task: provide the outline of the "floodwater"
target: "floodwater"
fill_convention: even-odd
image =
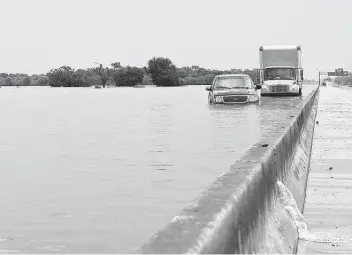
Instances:
[[[260,104],[233,106],[208,106],[206,86],[187,86],[176,88],[110,88],[97,90],[90,88],[51,88],[47,87],[1,88],[0,93],[0,188],[0,253],[127,253],[134,252],[158,230],[162,228],[183,208],[188,205],[219,176],[224,172],[252,146],[272,130],[303,98],[298,97],[262,98]],[[313,90],[316,85],[305,85],[303,97]]]

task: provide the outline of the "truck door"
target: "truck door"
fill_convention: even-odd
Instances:
[[[263,85],[264,81],[264,70],[263,69],[259,69],[258,72],[258,81],[260,85]]]
[[[303,79],[303,70],[301,68],[297,68],[296,71],[296,75],[297,83],[300,84],[302,83]]]

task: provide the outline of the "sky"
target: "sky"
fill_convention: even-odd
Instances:
[[[259,49],[261,45],[279,44],[300,45],[302,49],[302,65],[307,79],[316,78],[319,71],[333,71],[339,67],[352,72],[352,38],[351,34],[352,20],[350,13],[352,6],[351,0],[205,0],[0,0],[1,11],[0,20],[2,36],[0,42],[0,72],[36,74],[46,73],[65,64],[76,69],[92,67],[98,62],[107,65],[113,62],[119,62],[124,66],[145,66],[150,58],[157,57],[168,57],[178,67],[195,65],[205,68],[215,69],[248,68],[259,68]]]

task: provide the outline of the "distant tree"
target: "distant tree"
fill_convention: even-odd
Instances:
[[[352,76],[345,76],[341,77],[337,77],[334,79],[334,83],[338,84],[339,85],[352,85]]]
[[[85,75],[81,78],[84,79],[90,86],[94,85],[101,84],[101,79],[99,75],[95,72],[90,69],[87,69]]]
[[[99,67],[94,68],[90,69],[92,71],[97,74],[100,78],[101,80],[101,84],[102,84],[104,88],[109,79],[110,80],[112,73],[116,70],[106,67],[104,68],[102,64],[100,64]],[[114,62],[113,64],[115,64]]]
[[[232,70],[231,68],[231,73],[235,74],[239,74],[244,72],[240,69],[233,68]]]
[[[49,86],[49,81],[48,77],[44,76],[43,76],[39,78],[38,78],[37,82],[37,86]]]
[[[141,84],[144,85],[153,85],[153,82],[150,75],[146,74],[144,74],[143,79]]]
[[[144,74],[143,70],[140,68],[127,66],[127,67],[122,68],[114,72],[113,76],[116,86],[134,86],[138,84],[141,84],[143,80]]]
[[[257,69],[249,69],[243,70],[234,68],[229,70],[212,70],[199,67],[194,65],[190,67],[186,66],[181,68],[177,68],[177,74],[181,81],[182,85],[210,85],[216,75],[225,74],[234,74],[245,73],[249,75],[253,80],[256,84],[257,80]]]
[[[336,77],[334,80],[334,84],[335,82],[336,84],[341,85],[342,84],[342,80],[340,78]]]
[[[193,65],[191,68],[192,72],[192,76],[195,77],[193,76],[198,76],[198,74],[200,67],[198,66]]]
[[[184,78],[188,76],[189,76],[187,71],[183,68],[177,68],[177,74],[179,78]]]
[[[31,79],[29,77],[25,77],[22,82],[22,85],[25,86],[30,86],[31,84]]]
[[[180,80],[182,81],[182,85],[199,85],[203,83],[204,85],[204,79],[200,79],[203,77],[187,77]]]
[[[7,79],[6,77],[5,86],[14,86],[14,84],[10,77],[8,77]]]
[[[151,75],[153,82],[156,86],[178,86],[180,85],[180,81],[177,72],[176,66],[172,64],[171,60],[167,58],[160,58],[162,57],[156,58],[154,57],[153,59],[149,60],[148,65],[148,70]]]
[[[254,83],[257,84],[259,83],[258,76],[258,71],[257,69],[253,69],[251,70],[247,69],[242,72],[250,76]]]
[[[75,72],[76,75],[80,76],[84,76],[85,75],[87,71],[83,69],[77,69]]]
[[[57,69],[53,69],[47,74],[49,81],[50,86],[55,87],[78,87],[87,86],[83,80],[77,75],[75,74],[75,70],[68,66],[63,66]]]
[[[205,85],[211,85],[216,75],[212,74],[208,74],[204,77],[205,83]]]
[[[113,69],[113,71],[115,71],[123,67],[121,66],[120,62],[115,62],[111,64],[111,65]]]
[[[7,78],[8,76],[8,74],[6,73],[0,73],[0,77],[3,78]]]

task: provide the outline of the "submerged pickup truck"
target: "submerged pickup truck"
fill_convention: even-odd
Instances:
[[[259,97],[256,90],[262,89],[260,85],[255,85],[249,75],[243,74],[227,74],[225,75],[217,75],[214,79],[212,85],[205,90],[209,91],[208,100],[209,104],[226,104],[255,103],[259,101]]]

